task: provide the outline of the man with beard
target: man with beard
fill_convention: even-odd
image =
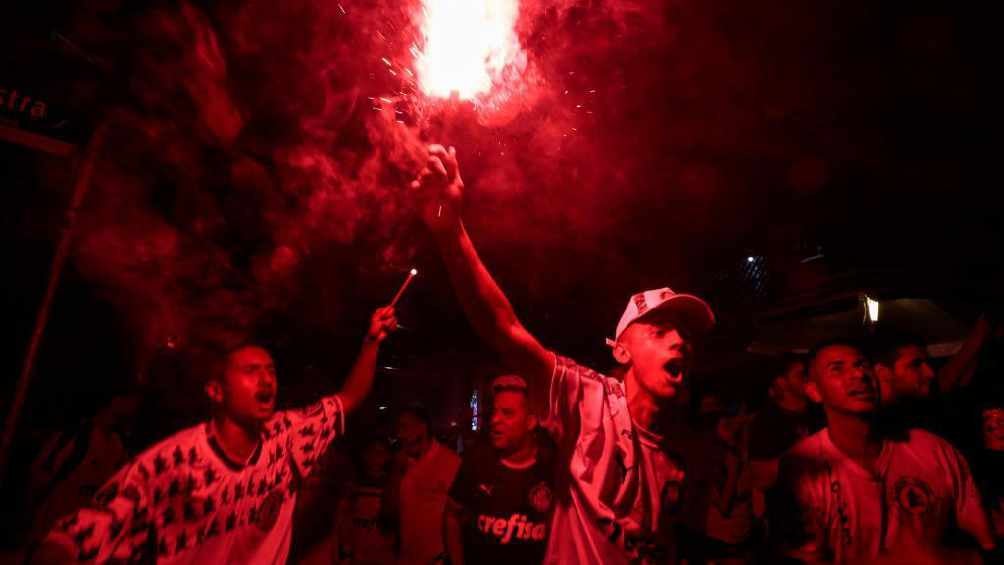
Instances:
[[[900,332],[881,332],[871,340],[869,355],[880,386],[884,424],[893,429],[921,428],[951,439],[964,448],[974,447],[961,423],[968,421],[967,415],[979,403],[970,393],[974,375],[978,367],[980,354],[992,337],[994,323],[985,315],[979,318],[957,352],[938,371],[932,367],[925,343],[916,337]]]
[[[710,307],[697,296],[677,293],[666,287],[643,291],[631,296],[609,344],[618,366],[609,377],[546,349],[520,322],[508,300],[481,261],[460,219],[463,186],[454,148],[430,146],[427,165],[412,185],[423,199],[423,218],[435,238],[457,294],[472,326],[509,366],[529,382],[531,390],[550,390],[548,428],[557,445],[558,486],[545,563],[646,563],[674,561],[673,516],[678,507],[683,470],[674,460],[660,425],[668,413],[682,404],[687,389],[694,339],[712,329],[715,319]]]
[[[297,487],[335,437],[344,433],[345,416],[361,404],[372,388],[379,345],[397,326],[392,306],[376,310],[359,354],[341,392],[321,399],[316,405],[303,410],[275,411],[278,381],[272,357],[266,349],[247,343],[228,350],[204,387],[213,407],[213,417],[207,422],[182,431],[153,446],[119,471],[96,495],[94,504],[60,521],[50,533],[36,557],[36,563],[154,561],[161,563],[285,563],[288,554]]]
[[[537,418],[531,413],[528,387],[523,378],[513,375],[497,377],[492,383],[492,408],[490,428],[491,446],[478,446],[466,453],[450,492],[444,526],[447,552],[453,565],[480,564],[540,563],[544,557],[553,498],[553,472],[549,450],[536,439]]]
[[[772,534],[781,554],[809,562],[856,563],[884,559],[894,562],[928,562],[933,559],[957,559],[976,558],[975,551],[949,547],[944,540],[952,525],[973,538],[982,550],[993,550],[994,542],[978,492],[965,459],[946,441],[922,430],[911,429],[901,436],[887,436],[875,422],[879,406],[879,386],[861,350],[850,342],[838,341],[820,345],[810,357],[810,380],[806,390],[810,398],[823,406],[828,426],[797,444],[781,458],[777,494],[770,504]]]

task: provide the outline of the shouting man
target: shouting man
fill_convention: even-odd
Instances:
[[[344,433],[345,415],[361,404],[371,390],[380,343],[397,327],[391,306],[375,311],[364,344],[340,394],[325,397],[308,409],[275,412],[278,381],[270,352],[256,345],[242,345],[227,352],[219,371],[211,375],[205,389],[214,409],[210,421],[177,433],[142,453],[117,473],[96,495],[94,504],[60,521],[36,554],[36,562],[155,561],[159,563],[286,563],[292,533],[292,516],[296,498],[296,488],[334,438]]]
[[[558,487],[545,563],[592,563],[663,562],[673,558],[671,513],[678,501],[683,470],[670,455],[658,425],[668,411],[683,399],[692,358],[692,339],[711,330],[715,318],[704,300],[664,288],[640,292],[631,297],[610,343],[617,365],[616,376],[603,375],[547,350],[518,320],[512,307],[481,261],[459,217],[463,186],[454,149],[431,145],[427,165],[412,186],[424,196],[423,218],[436,238],[456,292],[473,327],[513,369],[529,381],[531,390],[550,390],[548,427],[557,444]]]

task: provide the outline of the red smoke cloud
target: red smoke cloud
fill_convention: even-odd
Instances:
[[[321,311],[339,311],[346,297],[317,288],[339,288],[338,278],[374,278],[382,270],[405,273],[419,232],[406,186],[423,160],[423,144],[440,140],[458,147],[470,190],[469,222],[488,254],[504,250],[531,289],[544,299],[566,296],[574,277],[548,277],[545,273],[581,271],[587,261],[611,273],[626,273],[651,239],[642,230],[669,225],[681,236],[700,232],[700,223],[721,222],[710,214],[710,202],[725,198],[739,208],[745,198],[734,162],[723,172],[720,157],[750,150],[743,158],[785,161],[789,142],[767,132],[772,120],[798,110],[803,101],[777,98],[761,104],[767,82],[756,56],[727,40],[715,10],[697,2],[587,2],[523,0],[516,28],[528,61],[479,108],[427,100],[418,94],[408,69],[417,37],[417,1],[251,0],[200,4],[186,2],[132,14],[119,7],[115,27],[99,14],[81,15],[77,39],[113,63],[129,88],[114,111],[117,134],[108,147],[81,229],[77,257],[80,268],[129,314],[149,349],[176,335],[184,342],[229,340],[253,330],[256,322],[304,297],[331,302],[300,313],[306,324]],[[358,261],[350,274],[321,268],[335,250],[349,250]],[[663,245],[658,258],[669,271],[681,260],[679,251]]]

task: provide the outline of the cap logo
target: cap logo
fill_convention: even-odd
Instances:
[[[633,296],[633,300],[635,304],[638,311],[638,315],[642,314],[648,310],[648,305],[644,293],[639,293]]]
[[[671,296],[671,292],[667,290],[663,290],[660,294],[660,300],[664,300],[663,301],[667,300],[672,297]]]

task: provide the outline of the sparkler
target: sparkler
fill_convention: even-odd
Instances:
[[[395,295],[390,303],[390,307],[394,307],[398,302],[402,296],[405,291],[411,283],[414,278],[418,273],[417,269],[412,268],[401,286]]]

